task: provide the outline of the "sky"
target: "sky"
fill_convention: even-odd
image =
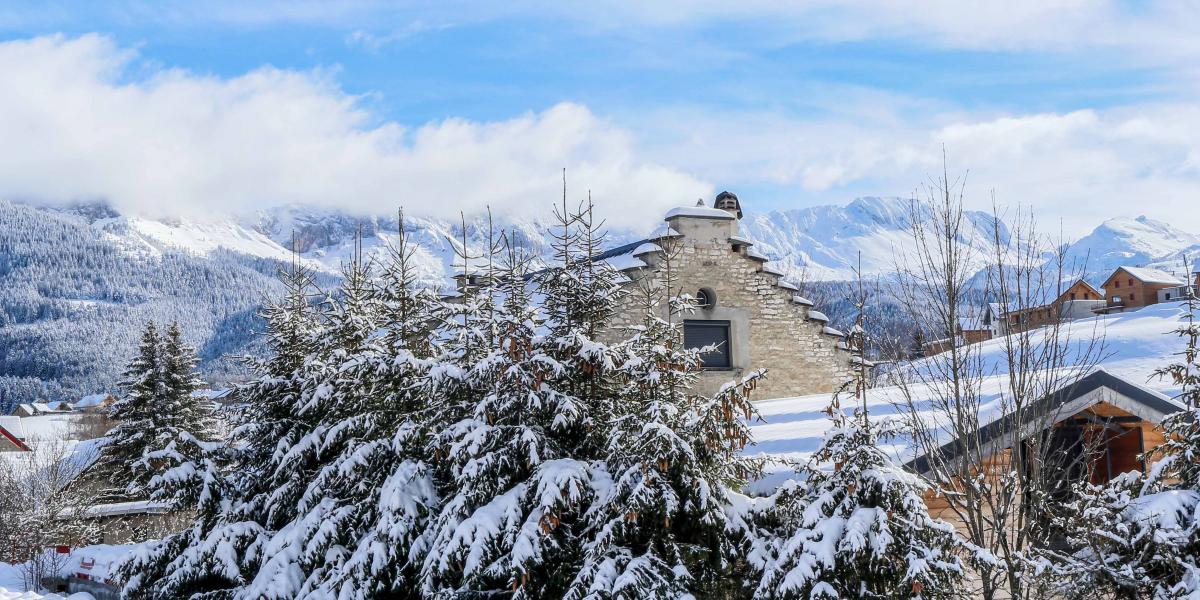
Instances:
[[[964,181],[970,208],[1027,206],[1069,235],[1081,236],[1107,217],[1144,215],[1200,233],[1200,40],[1200,4],[1069,0],[945,1],[628,1],[475,3],[159,1],[4,2],[0,23],[0,197],[47,202],[106,200],[120,209],[152,216],[208,216],[291,203],[331,206],[363,214],[386,214],[399,205],[414,213],[443,218],[492,208],[521,216],[545,216],[562,191],[562,168],[573,200],[590,193],[612,225],[633,227],[653,221],[663,210],[729,189],[755,212],[847,202],[857,196],[919,196],[944,165]]]

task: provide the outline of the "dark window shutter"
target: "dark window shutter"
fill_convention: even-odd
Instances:
[[[727,368],[731,366],[729,342],[730,326],[730,321],[684,320],[684,343],[687,348],[701,348],[712,345],[717,347],[713,350],[701,355],[703,368]]]

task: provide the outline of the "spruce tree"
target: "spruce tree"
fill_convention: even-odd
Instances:
[[[155,324],[151,320],[143,332],[137,356],[128,365],[120,385],[123,394],[109,407],[109,417],[117,423],[107,434],[96,462],[86,473],[87,480],[101,490],[99,496],[104,503],[146,499],[149,495],[148,485],[154,474],[148,469],[136,468],[151,447],[156,415],[161,409],[166,390],[163,378],[162,359],[162,341]]]
[[[962,572],[955,533],[951,525],[929,517],[922,495],[925,486],[916,475],[903,471],[878,446],[880,429],[869,422],[860,410],[847,417],[836,400],[828,409],[832,422],[821,447],[803,473],[804,479],[780,490],[770,511],[781,540],[777,557],[769,562],[755,596],[765,598],[836,598],[855,597],[888,598],[947,597],[955,595]]]
[[[204,385],[196,369],[199,359],[194,350],[184,343],[178,324],[172,323],[163,342],[161,361],[163,394],[152,420],[154,430],[148,433],[149,442],[141,460],[134,464],[135,469],[149,473],[151,477],[147,485],[151,499],[169,504],[176,509],[194,509],[206,489],[218,476],[220,456],[223,452],[220,442],[216,440],[217,419],[210,401],[194,394]]]
[[[124,583],[123,594],[130,598],[170,599],[191,597],[208,598],[233,598],[255,575],[264,558],[264,545],[269,533],[283,524],[294,512],[296,506],[277,501],[280,483],[291,479],[295,473],[278,469],[278,457],[284,455],[292,442],[313,425],[297,412],[307,358],[320,338],[320,328],[310,304],[313,285],[312,274],[295,260],[279,274],[287,292],[282,301],[269,303],[262,312],[268,324],[267,339],[270,355],[263,361],[250,361],[260,377],[237,390],[244,404],[226,449],[229,470],[205,481],[209,484],[197,505],[197,515],[192,526],[155,544],[140,547],[116,569]]]
[[[577,399],[560,388],[566,368],[546,352],[547,337],[538,333],[545,321],[533,305],[526,270],[529,261],[520,248],[507,242],[499,266],[487,277],[495,288],[486,294],[496,302],[482,313],[491,316],[483,335],[467,331],[454,339],[467,340],[490,337],[495,341],[481,359],[459,364],[462,387],[451,409],[459,417],[448,425],[435,444],[446,449],[444,505],[435,522],[422,575],[426,594],[433,596],[463,594],[483,596],[508,593],[517,599],[561,596],[562,569],[572,564],[575,547],[571,524],[590,493],[589,463],[574,458],[563,433],[582,417]],[[455,357],[472,356],[467,348],[454,348]]]
[[[669,258],[662,281],[643,280],[639,292],[644,317],[629,339],[620,344],[621,359],[616,371],[620,386],[612,415],[605,422],[607,432],[601,460],[593,477],[598,494],[586,516],[583,559],[566,597],[574,599],[610,599],[712,597],[728,586],[743,558],[744,546],[728,532],[736,526],[730,516],[735,490],[757,474],[757,464],[739,455],[749,436],[745,420],[754,413],[747,397],[763,373],[757,372],[723,387],[714,397],[695,396],[690,391],[699,376],[701,350],[685,348],[676,318],[694,307],[687,298],[670,296],[672,277]]]
[[[356,239],[354,257],[343,269],[343,280],[337,293],[326,295],[320,307],[321,333],[301,370],[296,414],[310,424],[307,430],[300,430],[285,452],[274,457],[276,472],[291,475],[270,493],[270,501],[290,512],[290,518],[272,529],[264,544],[265,559],[243,593],[254,598],[297,598],[317,594],[353,545],[360,525],[342,520],[352,513],[341,490],[334,488],[341,475],[335,467],[342,451],[356,443],[354,423],[358,409],[371,399],[373,381],[356,377],[355,363],[368,348],[381,323],[380,307],[371,264],[363,259],[360,240]]]
[[[441,350],[436,335],[444,313],[442,303],[431,290],[419,288],[413,247],[408,244],[401,214],[397,243],[390,248],[380,279],[369,300],[361,297],[357,302],[370,304],[372,316],[360,330],[368,334],[358,347],[346,353],[320,412],[333,423],[322,445],[331,458],[312,483],[309,498],[304,502],[305,518],[314,525],[304,542],[305,553],[315,567],[299,595],[315,597],[390,598],[416,597],[420,587],[415,577],[424,546],[419,538],[437,504],[428,452],[432,386],[429,375],[439,364]]]
[[[854,376],[834,394],[826,411],[832,421],[822,444],[801,470],[798,480],[785,484],[766,502],[765,517],[769,552],[755,596],[761,598],[813,599],[826,598],[919,598],[956,596],[963,571],[959,555],[961,544],[952,526],[930,516],[922,496],[927,487],[917,475],[905,471],[878,446],[881,437],[900,434],[893,421],[881,426],[870,421],[867,409],[868,374],[866,320],[867,296],[860,277],[857,294],[852,298],[858,313],[847,344],[853,354]],[[847,416],[840,400],[849,392],[855,403],[852,416]]]

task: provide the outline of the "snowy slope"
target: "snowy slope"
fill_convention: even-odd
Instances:
[[[1180,391],[1174,383],[1153,376],[1154,370],[1171,363],[1183,348],[1181,339],[1172,333],[1182,322],[1186,314],[1180,303],[1165,303],[1130,312],[1074,321],[1065,326],[1065,335],[1081,343],[1094,335],[1104,340],[1104,358],[1099,367],[1130,382],[1170,397],[1176,396]],[[756,493],[768,490],[793,473],[782,461],[806,461],[819,447],[830,422],[824,412],[830,401],[830,393],[809,396],[766,400],[755,403],[762,417],[751,424],[754,443],[745,450],[748,454],[767,458],[770,464],[768,477],[751,487]],[[996,373],[983,381],[981,387],[981,415],[988,414],[988,406],[996,404],[1008,380],[1004,375],[1003,344],[1001,339],[994,339],[976,346],[983,360],[985,372]],[[905,397],[900,388],[883,386],[869,391],[867,401],[869,414],[876,420],[894,417]],[[906,461],[912,458],[911,448],[901,441],[893,440],[887,448],[897,460]],[[919,387],[914,387],[914,397],[921,398]],[[843,406],[849,409],[854,402],[843,400]]]

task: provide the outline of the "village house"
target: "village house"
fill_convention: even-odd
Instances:
[[[998,335],[997,328],[1002,319],[996,316],[994,305],[989,305],[983,309],[972,310],[965,316],[959,318],[957,326],[953,336],[921,343],[921,349],[925,357],[933,356],[947,351],[954,347],[960,347],[989,340]]]
[[[114,395],[107,393],[99,393],[82,397],[80,400],[70,404],[71,408],[77,411],[85,413],[105,413],[116,400]]]
[[[759,368],[768,370],[768,376],[755,392],[756,400],[834,391],[849,377],[852,357],[842,332],[829,326],[829,318],[817,309],[781,271],[754,248],[754,241],[742,235],[738,224],[743,215],[738,197],[727,191],[718,195],[711,207],[700,201],[696,206],[673,209],[666,214],[664,224],[652,236],[602,253],[593,259],[607,261],[627,277],[629,286],[666,286],[666,267],[670,262],[670,294],[691,294],[699,307],[694,313],[681,316],[685,344],[689,347],[716,347],[703,357],[703,369],[697,392],[712,393],[725,383]],[[613,322],[613,334],[640,321],[641,307],[637,294],[630,294]]]
[[[1145,453],[1166,442],[1161,426],[1166,417],[1182,410],[1183,406],[1169,397],[1101,369],[1096,369],[1083,378],[1069,383],[1044,397],[1029,412],[1031,416],[1022,426],[1021,439],[1029,439],[1043,431],[1051,431],[1048,441],[1056,456],[1071,457],[1060,466],[1057,476],[1062,481],[1061,490],[1083,480],[1097,485],[1106,483],[1116,476],[1131,471],[1145,471],[1149,466],[1143,458]],[[980,427],[976,439],[969,442],[983,447],[987,473],[1007,473],[1013,468],[1012,459],[1013,449],[1006,444],[1013,439],[1012,430],[1017,424],[1010,418],[997,418]],[[926,503],[932,515],[962,526],[948,500],[936,490],[926,494]],[[905,466],[912,471],[927,476],[931,475],[928,458],[920,454]],[[946,459],[954,458],[957,442],[949,441],[938,451]]]
[[[1186,287],[1187,283],[1184,279],[1158,269],[1143,267],[1131,267],[1123,266],[1117,268],[1106,280],[1103,286],[1106,293],[1106,304],[1095,311],[1101,313],[1122,312],[1126,310],[1136,309],[1155,304],[1165,300],[1165,293],[1160,301],[1160,292],[1174,288]]]
[[[71,406],[64,402],[51,402],[47,403],[35,402],[33,403],[22,403],[17,405],[10,414],[17,417],[29,417],[56,414],[67,414],[72,412]]]
[[[1054,323],[1092,317],[1095,310],[1102,308],[1105,304],[1104,291],[1093,286],[1080,278],[1051,300],[1038,305],[1004,312],[1004,327],[1003,334],[1026,331],[1046,326]]]

